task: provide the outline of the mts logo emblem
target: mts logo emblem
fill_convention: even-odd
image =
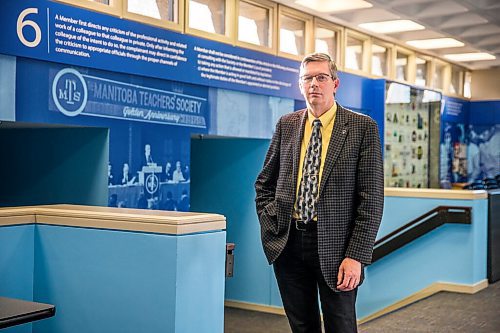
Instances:
[[[74,117],[81,113],[85,108],[87,102],[88,92],[87,85],[85,79],[77,70],[70,68],[66,68],[59,71],[54,78],[52,85],[52,96],[57,109],[66,116]]]
[[[58,91],[58,99],[61,101],[65,101],[66,104],[73,105],[80,102],[81,100],[81,93],[77,88],[77,81],[73,79],[66,78],[64,81],[64,89],[59,88]]]

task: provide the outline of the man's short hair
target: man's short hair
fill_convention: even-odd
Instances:
[[[334,60],[326,53],[311,53],[313,54],[306,55],[302,61],[300,67],[301,69],[305,67],[305,65],[311,62],[328,62],[330,70],[330,73],[333,79],[337,79],[338,77],[337,70],[337,66]]]

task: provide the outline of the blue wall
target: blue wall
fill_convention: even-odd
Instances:
[[[470,110],[468,120],[469,124],[474,125],[483,125],[488,126],[494,124],[500,124],[500,101],[496,101],[474,101],[470,102]]]
[[[33,290],[34,270],[34,239],[35,227],[31,223],[30,225],[21,225],[0,227],[0,294],[4,297],[15,298],[27,300],[33,300],[34,288]],[[32,323],[27,323],[2,330],[2,332],[9,333],[32,333]]]
[[[192,139],[192,210],[197,211],[217,212],[227,217],[227,241],[236,243],[235,254],[234,277],[227,279],[225,297],[230,300],[245,300],[249,302],[264,304],[271,304],[271,287],[274,282],[272,270],[264,256],[260,241],[260,229],[255,209],[254,196],[254,183],[261,167],[269,144],[269,140],[225,138]]]
[[[374,119],[378,123],[382,147],[384,142],[384,121],[385,99],[385,79],[371,79],[349,73],[345,73],[339,72],[340,86],[336,98],[340,104],[353,110],[368,115]]]
[[[0,126],[0,154],[6,162],[0,164],[0,172],[3,176],[2,185],[0,192],[0,206],[13,206],[64,203],[91,205],[107,205],[107,179],[106,175],[108,155],[108,130],[101,128],[33,128],[28,127],[20,128],[7,128]]]

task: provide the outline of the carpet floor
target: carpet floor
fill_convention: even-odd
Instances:
[[[439,293],[366,323],[359,325],[359,333],[448,333],[500,333],[500,282],[496,282],[485,289],[473,295],[444,292]],[[291,333],[285,316],[264,313],[231,308],[225,308],[225,333]]]

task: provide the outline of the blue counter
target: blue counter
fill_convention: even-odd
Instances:
[[[0,209],[0,295],[57,305],[57,312],[55,317],[42,321],[11,328],[5,332],[48,332],[52,333],[79,332],[223,332],[225,264],[225,217],[215,214],[160,212],[125,209],[58,205],[54,206]]]
[[[385,205],[382,223],[377,238],[378,239],[408,222],[439,206],[471,207],[471,224],[445,224],[417,239],[367,267],[365,281],[359,289],[357,308],[359,318],[365,321],[402,307],[439,291],[448,291],[466,293],[475,293],[487,286],[487,250],[488,200],[486,191],[385,188]]]

